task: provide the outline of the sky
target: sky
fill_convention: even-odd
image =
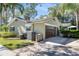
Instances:
[[[35,19],[40,17],[42,15],[47,15],[48,13],[48,8],[56,5],[56,3],[40,3],[41,5],[42,6],[38,5],[36,7],[37,13],[37,17],[36,15]],[[25,2],[24,5],[25,7]]]
[[[56,5],[54,2],[54,4],[52,3],[43,3],[41,7],[39,6],[36,7],[36,8],[38,15],[35,17],[37,18],[41,16],[42,15],[47,15],[48,13],[48,8]]]
[[[35,19],[39,18],[41,15],[47,15],[48,13],[48,8],[51,7],[56,6],[57,3],[40,3],[41,5],[42,6],[38,5],[37,5],[35,9],[36,9],[37,13],[37,16],[35,16]],[[23,3],[24,7],[26,7],[26,5],[27,4]],[[20,16],[23,17],[23,16],[24,15]],[[17,11],[16,10],[16,12],[17,12]]]

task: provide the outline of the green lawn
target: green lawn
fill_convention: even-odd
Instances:
[[[0,45],[2,45],[10,49],[14,49],[21,48],[28,45],[33,44],[33,42],[29,40],[25,40],[17,39],[13,40],[13,39],[1,38],[0,39]]]

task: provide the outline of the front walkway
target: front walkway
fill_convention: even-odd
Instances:
[[[15,53],[4,47],[5,46],[0,45],[0,56],[14,56],[15,54]]]

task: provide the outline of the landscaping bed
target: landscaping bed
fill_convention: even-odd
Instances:
[[[24,47],[29,45],[33,45],[34,43],[30,40],[22,40],[20,39],[12,40],[5,38],[0,38],[0,45],[2,45],[8,48],[9,49],[13,50],[16,49]]]

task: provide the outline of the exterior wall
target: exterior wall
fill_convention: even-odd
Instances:
[[[50,21],[45,22],[52,25],[54,25],[59,28],[60,27],[60,23],[58,19],[56,17],[54,20],[49,18],[48,20]]]
[[[45,39],[45,24],[43,23],[34,23],[32,26],[32,31],[37,32],[35,33],[39,33],[43,35],[43,39]]]
[[[13,26],[17,29],[15,29],[15,33],[20,34],[21,34],[21,30],[20,32],[21,27],[25,32],[25,23],[18,20],[19,21],[15,21],[9,25],[9,27]]]
[[[32,29],[30,30],[25,29],[28,27],[26,26],[32,26],[32,23],[26,23],[19,20],[17,21],[15,21],[8,26],[11,27],[11,26],[15,27],[15,31],[11,31],[16,33],[18,33],[16,34],[22,35],[22,34],[27,32],[27,39],[31,40],[32,38],[32,34],[31,33]]]

